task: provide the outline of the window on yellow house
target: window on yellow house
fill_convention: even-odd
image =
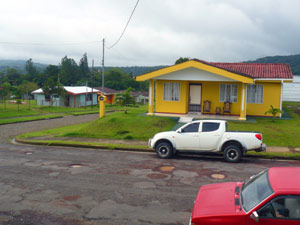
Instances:
[[[163,88],[163,100],[166,101],[179,101],[180,99],[180,83],[170,82],[165,82]]]
[[[220,102],[237,102],[237,85],[235,84],[220,84]]]
[[[263,102],[263,85],[247,85],[247,103],[251,103],[262,104]]]

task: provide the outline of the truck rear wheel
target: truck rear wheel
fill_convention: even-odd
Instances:
[[[156,148],[156,153],[159,158],[164,158],[162,159],[170,158],[172,156],[173,152],[172,146],[168,143],[166,142],[162,142],[158,144]]]
[[[236,163],[240,161],[242,157],[242,152],[239,146],[235,145],[230,145],[226,147],[224,151],[224,159],[228,162],[232,163]]]

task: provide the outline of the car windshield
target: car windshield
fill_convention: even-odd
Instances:
[[[268,177],[268,170],[265,170],[260,173],[254,176],[253,176],[247,181],[243,184],[241,195],[241,199],[242,205],[245,211],[248,212],[262,201],[268,197],[273,193],[273,191],[270,185]]]

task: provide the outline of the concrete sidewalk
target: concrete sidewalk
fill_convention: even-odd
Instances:
[[[290,147],[274,146],[267,147],[269,146],[267,146],[266,152],[270,152],[283,153],[300,153],[300,148]]]

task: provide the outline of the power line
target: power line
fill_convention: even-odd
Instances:
[[[57,46],[74,45],[91,44],[99,43],[102,41],[94,41],[86,42],[70,43],[34,43],[18,42],[8,42],[0,41],[0,44],[9,45],[26,45],[43,46]]]
[[[110,49],[113,48],[120,40],[124,34],[127,28],[132,17],[137,6],[139,2],[139,0],[137,0],[136,4],[127,22],[127,23],[120,36],[114,44],[109,47],[106,48]]]

